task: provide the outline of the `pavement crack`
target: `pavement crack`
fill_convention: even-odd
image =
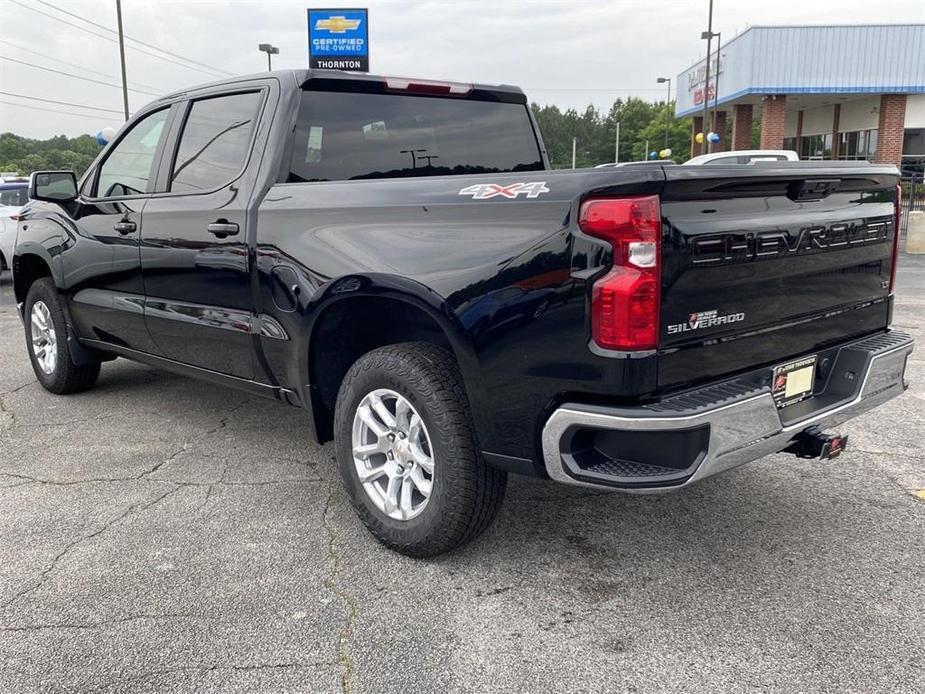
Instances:
[[[32,584],[21,589],[12,595],[8,600],[4,601],[0,607],[5,608],[10,606],[26,595],[38,589],[45,583],[61,562],[65,560],[70,552],[82,544],[97,537],[132,514],[150,509],[170,495],[178,491],[180,487],[175,486],[147,503],[131,504],[121,513],[107,521],[94,531],[88,534],[80,536],[67,544],[40,573],[37,579]]]
[[[340,681],[342,694],[351,692],[354,675],[354,664],[350,654],[350,644],[352,640],[359,609],[357,598],[339,584],[342,573],[342,557],[339,547],[337,531],[330,518],[330,514],[337,486],[332,482],[328,482],[328,494],[322,514],[322,525],[328,536],[328,560],[330,569],[323,585],[343,603],[345,614],[343,626],[339,632],[336,646],[337,662],[340,668]]]
[[[189,447],[194,441],[216,433],[226,427],[232,415],[250,403],[250,400],[244,400],[226,412],[217,425],[203,432],[198,432],[192,435],[183,442],[181,446],[172,453],[166,458],[138,476],[138,479],[143,479],[155,473],[161,468],[188,451]]]
[[[0,627],[0,632],[30,632],[34,631],[72,629],[85,630],[97,629],[131,623],[137,621],[147,621],[174,619],[186,619],[201,616],[193,613],[167,613],[163,614],[142,614],[113,619],[94,622],[72,622],[45,624],[21,625],[9,625]]]
[[[37,379],[32,379],[32,380],[8,390],[0,392],[0,396],[8,395],[16,393],[30,385],[37,382]]]
[[[226,461],[223,466],[223,468],[218,480],[214,483],[208,483],[206,486],[206,492],[202,503],[199,508],[200,511],[207,505],[211,498],[214,486],[223,484],[228,470],[228,465]]]

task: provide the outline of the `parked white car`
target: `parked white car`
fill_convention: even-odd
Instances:
[[[739,150],[737,151],[727,151],[705,154],[694,157],[683,163],[684,166],[695,165],[724,165],[747,164],[757,161],[800,161],[797,152],[790,150]]]
[[[9,268],[12,260],[12,253],[16,238],[17,220],[10,218],[18,213],[28,200],[28,182],[0,182],[0,271]]]

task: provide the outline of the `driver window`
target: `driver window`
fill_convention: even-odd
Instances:
[[[111,197],[144,194],[149,192],[149,181],[151,177],[158,145],[166,133],[165,127],[169,113],[169,108],[165,108],[147,116],[135,124],[113,149],[101,166],[97,183],[96,197]]]

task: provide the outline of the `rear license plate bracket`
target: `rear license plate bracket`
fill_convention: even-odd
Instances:
[[[780,365],[774,368],[772,374],[771,389],[772,395],[778,408],[783,408],[799,402],[813,395],[817,354]]]

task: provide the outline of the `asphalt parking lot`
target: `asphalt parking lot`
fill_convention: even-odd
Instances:
[[[0,692],[752,692],[920,692],[925,690],[925,532],[925,455],[919,445],[925,416],[925,256],[901,258],[895,326],[915,333],[920,344],[909,364],[912,387],[905,396],[844,426],[852,445],[837,462],[822,464],[776,455],[674,495],[635,497],[581,490],[514,476],[498,522],[482,539],[451,556],[428,562],[410,560],[383,549],[361,528],[337,482],[332,447],[310,442],[302,412],[120,360],[105,365],[97,389],[79,396],[55,397],[34,382],[6,274],[0,287]]]

